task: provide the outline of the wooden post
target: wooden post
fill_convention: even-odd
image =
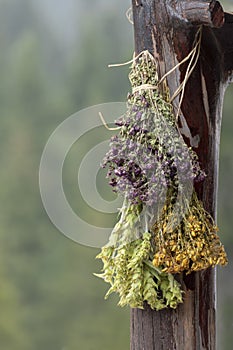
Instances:
[[[159,61],[159,71],[161,76],[172,68],[190,52],[199,25],[204,25],[199,61],[187,84],[182,105],[182,112],[179,122],[180,129],[186,142],[193,146],[199,157],[201,165],[207,175],[207,179],[196,190],[206,209],[216,220],[216,202],[218,175],[218,165],[221,119],[224,91],[227,85],[231,81],[233,74],[233,15],[224,13],[219,2],[206,0],[132,0],[132,4],[135,36],[135,50],[137,54],[143,50],[149,50]],[[185,291],[184,302],[175,310],[168,309],[157,312],[152,310],[145,304],[145,310],[131,309],[131,350],[216,350],[216,294],[215,269],[211,268],[205,271],[182,276],[181,281]],[[183,79],[188,64],[185,63],[166,79],[172,95]],[[174,106],[178,105],[180,99],[175,99]]]

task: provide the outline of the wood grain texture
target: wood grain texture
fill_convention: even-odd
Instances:
[[[210,25],[204,27],[199,61],[187,85],[182,106],[182,116],[186,121],[192,137],[198,139],[198,144],[195,150],[198,154],[201,165],[207,174],[207,178],[204,183],[196,188],[199,197],[203,202],[206,209],[216,219],[216,204],[218,181],[218,166],[221,120],[222,108],[224,92],[227,84],[232,78],[233,64],[233,15],[225,14],[222,20],[222,7],[215,1],[183,1],[178,5],[178,1],[168,0],[132,0],[135,38],[135,50],[137,54],[143,50],[148,50],[158,59],[160,76],[166,73],[187,55],[191,50],[194,38],[198,28],[194,23]],[[205,271],[179,277],[185,292],[184,303],[175,310],[168,309],[157,312],[152,310],[145,304],[145,310],[131,309],[131,350],[216,350],[216,292],[215,269],[211,268]],[[172,95],[184,78],[187,64],[183,64],[180,68],[167,77],[167,82]],[[196,18],[191,9],[198,10],[200,21],[190,20]],[[184,135],[185,142],[190,145],[190,138]],[[174,102],[175,109],[179,102],[178,97]],[[207,18],[206,23],[202,18]],[[212,27],[222,27],[217,29]]]
[[[178,14],[191,23],[201,25],[199,24],[207,25],[211,27],[215,27],[217,28],[221,27],[224,23],[224,13],[223,9],[221,5],[218,1],[214,0],[191,0],[193,1],[181,0],[177,1],[175,0],[172,5],[173,8],[176,9]]]

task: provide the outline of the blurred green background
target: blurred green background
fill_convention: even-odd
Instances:
[[[0,196],[1,201],[0,224],[0,350],[72,350],[129,349],[129,310],[116,307],[117,299],[113,297],[107,301],[102,300],[108,286],[93,276],[93,272],[100,270],[101,263],[94,259],[99,250],[81,246],[64,237],[52,224],[47,216],[41,202],[38,183],[38,173],[40,158],[47,139],[57,126],[70,115],[83,108],[100,103],[114,101],[124,101],[129,87],[127,76],[129,68],[108,69],[107,64],[129,60],[133,51],[133,35],[132,26],[124,16],[131,2],[124,0],[113,1],[105,0],[93,1],[77,0],[0,0],[0,98],[1,132],[0,145],[1,149]],[[218,270],[218,350],[231,350],[233,342],[233,240],[232,236],[233,190],[232,182],[233,172],[233,98],[233,87],[229,87],[225,99],[221,146],[218,221],[229,258],[229,266]],[[233,8],[233,3],[224,2],[226,9]]]

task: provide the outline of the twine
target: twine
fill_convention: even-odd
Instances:
[[[134,23],[132,19],[133,14],[132,13],[132,7],[128,8],[128,10],[126,12],[126,16],[129,22],[133,25],[134,25]]]
[[[136,87],[135,86],[132,90],[133,95],[136,92],[138,92],[142,90],[154,90],[158,88],[158,86],[156,85],[147,84],[144,84],[140,85]]]
[[[119,127],[110,128],[110,126],[109,128],[104,118],[102,113],[100,112],[98,113],[101,120],[105,128],[110,131],[115,131],[121,129],[120,125]]]
[[[179,104],[178,109],[176,116],[176,120],[178,119],[181,108],[181,107],[183,100],[185,91],[185,87],[189,78],[191,75],[196,66],[197,63],[200,55],[201,44],[202,34],[202,27],[200,27],[195,37],[195,43],[196,43],[192,51],[193,51],[190,61],[188,65],[184,79],[180,86],[173,95],[171,99],[171,103],[180,93],[181,91],[181,96]],[[193,65],[192,66],[193,59],[194,61]],[[196,59],[195,57],[196,55]]]
[[[143,50],[145,51],[141,51],[137,56],[135,56],[135,52],[134,51],[133,58],[131,60],[126,62],[114,64],[109,64],[108,67],[110,68],[115,67],[119,67],[128,65],[132,63],[135,64],[137,59],[144,54],[148,54],[152,56],[154,60],[154,57],[150,54],[148,50]]]

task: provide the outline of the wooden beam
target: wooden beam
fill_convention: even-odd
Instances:
[[[208,175],[204,184],[196,188],[197,192],[207,211],[216,219],[216,206],[218,175],[218,165],[222,104],[226,84],[232,76],[233,64],[233,15],[224,14],[221,6],[217,1],[195,0],[132,0],[135,38],[135,50],[137,54],[144,50],[149,50],[158,60],[158,69],[161,76],[171,69],[189,53],[192,48],[194,38],[199,25],[206,25],[203,30],[200,59],[186,87],[179,123],[185,140],[189,145],[193,145],[195,139],[195,150],[199,157],[202,167]],[[175,310],[168,309],[157,312],[152,310],[145,304],[145,310],[131,309],[131,350],[216,350],[216,294],[215,269],[211,269],[205,271],[188,275],[179,276],[185,293],[184,302]],[[167,77],[167,82],[172,95],[185,76],[187,64],[183,64],[180,68]],[[174,104],[175,108],[179,101],[175,100]]]
[[[233,74],[233,14],[227,13],[225,13],[225,22],[224,26],[220,29],[216,30],[213,31],[218,41],[218,46],[219,44],[220,51],[223,57],[224,65],[225,78],[228,82],[232,82]]]
[[[222,26],[224,22],[224,14],[223,9],[219,2],[214,0],[209,1],[209,0],[205,1],[195,0],[190,1],[184,0],[179,1],[173,1],[172,6],[177,12],[177,14],[190,23],[201,25],[199,24],[207,25],[213,27],[218,28]]]

